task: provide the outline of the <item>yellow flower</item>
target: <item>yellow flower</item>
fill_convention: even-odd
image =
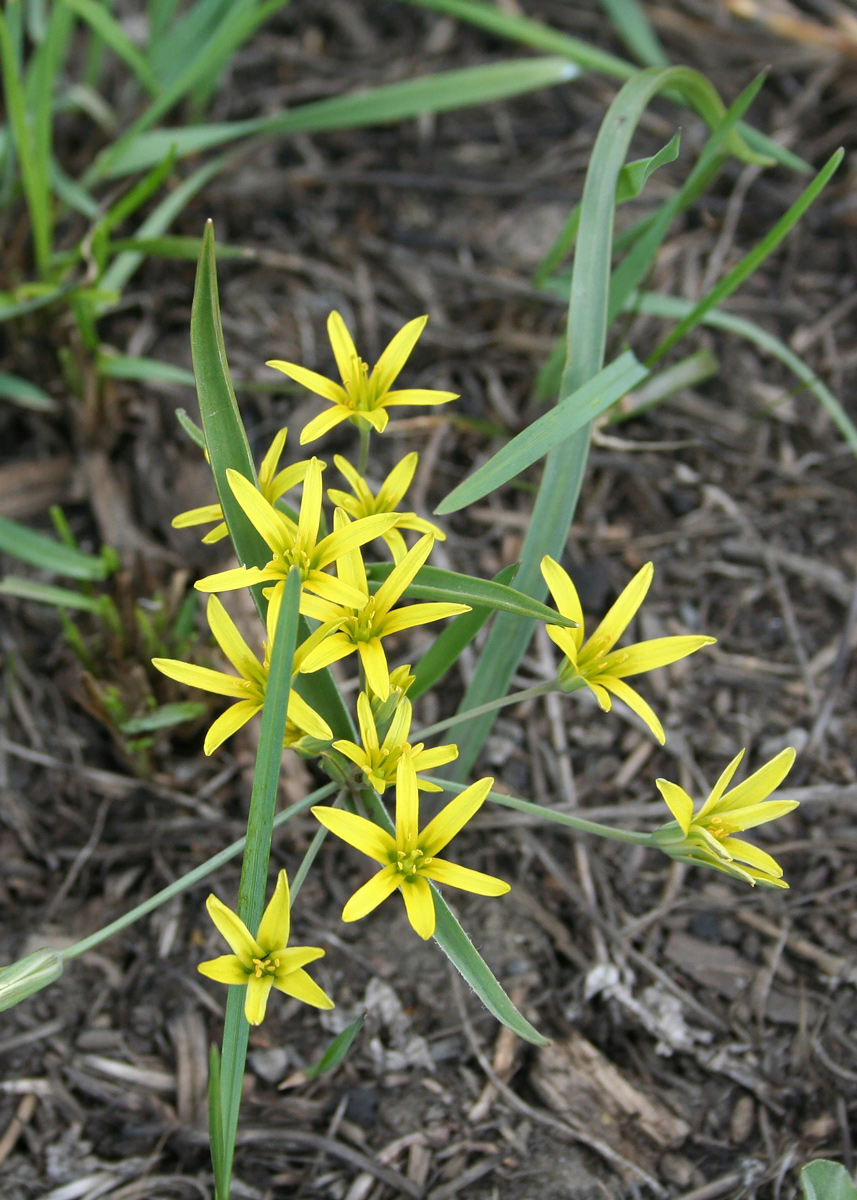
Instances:
[[[207,617],[213,634],[225,656],[239,673],[239,677],[223,672],[177,660],[157,658],[152,660],[154,666],[165,675],[180,682],[237,700],[210,727],[204,742],[204,754],[209,755],[262,708],[267,684],[271,649],[282,593],[269,605],[267,617],[268,640],[264,645],[264,658],[261,664],[248,646],[218,598],[211,595],[207,607]],[[283,746],[291,746],[307,734],[322,741],[330,741],[333,735],[328,725],[293,688],[289,694],[286,733]]]
[[[397,889],[401,889],[409,921],[419,936],[425,940],[433,935],[436,922],[434,899],[429,880],[488,896],[498,896],[510,891],[510,886],[500,879],[436,857],[482,805],[493,783],[491,778],[480,780],[455,797],[420,833],[419,828],[419,794],[415,768],[410,754],[401,754],[397,768],[395,838],[371,821],[343,810],[317,806],[311,811],[326,828],[383,866],[380,870],[347,901],[342,914],[343,921],[353,921],[364,917]]]
[[[591,689],[603,711],[609,711],[612,705],[610,692],[629,706],[646,724],[662,745],[666,740],[660,721],[646,701],[625,681],[626,677],[668,665],[717,640],[711,637],[699,635],[675,636],[652,639],[614,650],[614,646],[642,604],[653,578],[653,563],[647,563],[631,580],[588,640],[584,641],[584,617],[577,591],[565,570],[552,558],[545,556],[541,563],[541,571],[560,613],[577,622],[577,629],[546,625],[547,634],[567,657],[557,676],[564,691],[574,691],[585,685]]]
[[[368,365],[358,356],[354,343],[340,314],[334,311],[328,317],[327,328],[342,383],[337,383],[316,372],[286,361],[273,360],[265,364],[281,371],[313,392],[332,402],[333,406],[309,422],[301,434],[300,444],[304,445],[320,437],[341,422],[349,419],[364,428],[371,427],[382,433],[388,422],[387,408],[391,405],[436,405],[456,399],[458,394],[442,391],[421,389],[389,390],[412,351],[428,319],[426,315],[408,322],[391,340],[370,374]]]
[[[197,969],[203,975],[224,984],[246,986],[244,1013],[249,1024],[258,1025],[264,1020],[270,990],[274,988],[305,1003],[321,1009],[333,1009],[334,1003],[303,968],[307,964],[322,957],[326,951],[313,947],[288,947],[290,928],[290,903],[288,882],[285,870],[280,870],[274,893],[264,912],[255,939],[243,921],[214,895],[209,895],[206,905],[209,916],[233,952],[199,964]]]
[[[261,464],[258,475],[259,491],[272,506],[281,498],[284,493],[303,480],[309,466],[309,460],[303,460],[278,472],[277,468],[285,445],[287,429],[283,428],[276,435]],[[171,522],[173,528],[184,528],[216,521],[220,522],[201,539],[204,544],[217,543],[228,535],[228,528],[223,518],[222,507],[218,504],[211,504],[186,511],[177,515]]]
[[[799,806],[796,800],[770,801],[766,799],[782,782],[795,761],[795,749],[787,748],[730,791],[725,790],[744,754],[743,749],[727,767],[699,811],[694,813],[694,801],[681,787],[664,779],[656,779],[656,784],[675,819],[652,834],[652,842],[671,857],[685,862],[707,865],[750,883],[786,888],[782,869],[773,857],[758,847],[732,835],[784,816]]]
[[[420,603],[393,610],[393,606],[406,590],[429,555],[435,538],[429,534],[422,537],[391,572],[374,596],[370,594],[364,565],[358,549],[343,554],[336,560],[339,579],[360,594],[360,604],[344,606],[315,596],[305,596],[303,612],[327,625],[338,625],[313,651],[301,657],[301,672],[314,672],[357,651],[364,671],[368,688],[382,700],[387,698],[390,688],[390,672],[381,639],[400,631],[468,611],[470,606],[454,603],[438,602]],[[338,509],[334,519],[338,530],[347,531],[342,525],[349,517]]]
[[[334,603],[358,605],[363,595],[323,569],[343,554],[387,532],[396,522],[396,516],[381,513],[352,523],[318,540],[322,511],[322,462],[314,456],[307,467],[297,525],[269,503],[247,479],[234,470],[227,470],[227,477],[233,493],[247,516],[271,550],[273,557],[264,568],[240,567],[211,575],[196,583],[196,589],[205,592],[225,591],[265,582],[283,584],[291,566],[297,566],[301,574],[302,586]],[[302,599],[301,612],[307,615]]]
[[[381,513],[394,513],[411,483],[418,463],[418,454],[412,451],[388,475],[374,496],[367,482],[347,460],[338,455],[334,455],[334,463],[347,480],[354,493],[352,497],[340,490],[328,489],[328,498],[355,519]],[[397,513],[397,524],[382,536],[392,553],[395,562],[399,563],[407,552],[407,546],[399,530],[404,529],[433,534],[439,540],[446,540],[446,534],[436,525],[412,512]]]
[[[426,750],[423,742],[411,747],[407,741],[412,721],[412,705],[405,696],[399,700],[383,738],[379,738],[379,731],[368,695],[361,691],[356,704],[362,747],[348,740],[339,740],[333,743],[334,747],[358,766],[379,794],[383,794],[388,784],[396,778],[397,766],[404,752],[412,759],[415,771],[430,770],[454,760],[458,757],[457,745],[450,744]],[[418,778],[417,785],[423,791],[442,792],[441,787]]]

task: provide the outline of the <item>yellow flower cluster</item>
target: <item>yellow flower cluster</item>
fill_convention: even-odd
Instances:
[[[482,778],[457,796],[420,830],[419,792],[443,790],[418,774],[448,763],[459,755],[455,744],[432,748],[410,743],[413,710],[406,693],[414,678],[408,666],[390,670],[384,642],[402,631],[470,611],[465,604],[448,601],[402,603],[443,530],[412,512],[398,510],[417,470],[418,454],[407,454],[376,488],[339,454],[332,460],[352,491],[327,489],[334,508],[330,526],[324,516],[322,476],[327,464],[315,456],[279,470],[288,431],[280,429],[262,462],[256,485],[234,470],[226,475],[236,501],[270,550],[264,566],[241,566],[209,575],[195,586],[210,595],[206,612],[214,639],[237,674],[169,659],[154,659],[154,666],[174,680],[230,698],[234,702],[210,727],[203,747],[209,755],[264,705],[274,633],[287,575],[297,567],[301,583],[299,610],[312,629],[295,651],[284,745],[316,754],[346,782],[350,800],[370,788],[379,796],[395,784],[395,833],[356,812],[337,807],[316,807],[311,810],[324,827],[380,864],[380,869],[345,904],[343,920],[360,920],[398,889],[402,894],[408,919],[420,938],[432,937],[436,923],[434,884],[445,884],[490,897],[504,894],[508,883],[437,856],[484,803],[494,780]],[[715,639],[699,635],[658,638],[617,649],[617,643],[644,600],[654,573],[650,563],[637,574],[587,640],[579,596],[569,576],[557,562],[545,556],[541,570],[560,613],[577,627],[547,625],[547,631],[564,655],[556,685],[565,692],[588,686],[606,712],[616,696],[638,714],[661,743],[665,732],[650,705],[624,680],[688,656]],[[714,866],[753,883],[781,884],[782,871],[771,857],[730,834],[790,810],[790,802],[760,803],[764,785],[779,782],[790,764],[782,757],[725,795],[737,758],[698,814],[682,789],[661,779],[657,783],[676,820],[652,835],[652,842],[673,857]],[[371,372],[359,355],[339,313],[329,316],[328,329],[341,383],[280,359],[268,363],[332,403],[302,430],[300,445],[314,441],[346,419],[359,427],[365,445],[369,430],[384,431],[390,405],[438,405],[457,398],[453,393],[420,389],[391,390],[426,323],[423,316],[397,332]],[[320,1008],[332,1003],[302,968],[324,953],[316,948],[289,948],[289,890],[283,871],[255,936],[221,901],[209,896],[207,911],[234,953],[200,964],[200,972],[223,983],[246,986],[245,1013],[250,1024],[262,1021],[271,987]],[[327,722],[300,694],[300,678],[356,654],[363,685],[355,705],[360,742],[334,736]],[[215,593],[261,584],[268,602],[267,636],[261,661],[251,650]],[[203,540],[214,543],[227,533],[219,504],[180,514],[172,523],[178,528],[219,521]],[[379,587],[371,588],[364,558],[367,546],[382,541],[394,561]],[[285,492],[302,484],[298,513],[280,503]],[[409,549],[402,530],[421,535]]]

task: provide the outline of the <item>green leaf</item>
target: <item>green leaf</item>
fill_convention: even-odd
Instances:
[[[502,611],[569,628],[576,627],[576,623],[564,617],[555,610],[503,584],[424,565],[403,595],[410,599],[466,603],[474,607],[486,607],[493,611]],[[391,563],[366,563],[367,579],[382,583],[396,567]]]
[[[314,1079],[333,1070],[341,1064],[348,1054],[353,1043],[363,1027],[366,1017],[365,1011],[332,1041],[320,1059],[316,1064],[305,1069],[304,1074],[307,1079]]]
[[[130,719],[120,724],[119,728],[122,733],[129,735],[135,735],[172,727],[205,715],[208,706],[204,702],[186,701],[164,704],[142,716]]]
[[[549,1041],[518,1011],[455,917],[436,886],[432,882],[437,918],[435,939],[450,961],[489,1011],[502,1023],[524,1041],[537,1046],[549,1045]]]
[[[24,408],[38,412],[57,412],[59,407],[56,401],[42,389],[25,379],[0,371],[0,396]]]
[[[215,1179],[215,1186],[217,1197],[228,1196],[229,1181],[224,1176],[224,1171],[223,1116],[221,1098],[221,1087],[220,1054],[217,1046],[211,1045],[209,1056],[208,1111],[210,1151]]]
[[[0,583],[0,594],[50,605],[57,608],[91,612],[96,615],[102,612],[104,597],[94,596],[81,592],[45,584],[21,577],[7,575]]]
[[[621,406],[616,406],[609,415],[610,424],[620,423],[639,415],[684,389],[696,386],[717,374],[720,363],[709,350],[702,349],[672,364],[668,368],[647,378],[643,384],[626,397]]]
[[[744,318],[715,309],[703,315],[702,324],[727,331],[742,337],[776,358],[795,374],[822,405],[853,451],[857,454],[857,428],[832,392],[790,347],[761,327]],[[683,298],[647,292],[629,296],[625,311],[638,312],[678,320],[687,316],[695,307],[693,303]]]
[[[109,572],[102,558],[89,555],[65,545],[53,538],[37,532],[6,518],[0,518],[0,551],[40,568],[72,578],[90,581],[104,580]]]
[[[270,560],[271,552],[234,497],[226,476],[227,469],[234,469],[256,486],[257,477],[246,433],[238,408],[227,362],[218,297],[213,224],[209,221],[206,226],[197,272],[191,319],[191,348],[203,429],[216,488],[239,562],[247,566],[263,566]],[[255,602],[263,620],[267,606],[258,584],[253,590]]]
[[[106,6],[93,0],[61,0],[90,26],[125,64],[149,93],[155,97],[160,90],[158,81],[144,57],[129,39],[119,23]]]
[[[555,58],[528,58],[432,74],[399,83],[384,85],[298,106],[277,115],[233,122],[157,130],[137,137],[126,146],[109,148],[85,178],[85,182],[137,172],[161,160],[173,144],[179,158],[250,136],[343,129],[404,120],[428,113],[445,111],[488,103],[570,80],[578,71],[566,60]]]
[[[102,353],[98,357],[98,369],[101,375],[156,384],[161,383],[195,387],[195,377],[192,372],[173,364],[151,358]]]
[[[486,606],[474,605],[471,610],[456,617],[436,636],[432,644],[414,668],[415,679],[408,692],[409,699],[414,699],[428,690],[443,677],[460,656],[466,646],[470,644],[495,610]],[[502,569],[492,580],[497,584],[511,584],[517,571],[517,564],[513,563]]]
[[[719,304],[742,284],[776,248],[820,194],[844,157],[844,149],[840,148],[831,157],[815,178],[762,240],[700,300],[691,313],[687,315],[646,360],[651,367],[678,341],[701,320],[705,313]]]
[[[177,408],[175,414],[178,422],[185,433],[198,447],[204,451],[206,450],[205,436],[203,431],[189,416],[184,408]]]
[[[540,417],[444,498],[435,511],[439,514],[447,514],[461,509],[500,487],[549,452],[557,452],[557,448],[613,405],[647,376],[648,372],[629,349],[617,359],[559,401],[555,407]]]
[[[132,237],[121,239],[116,239],[109,244],[112,252],[134,251],[148,257],[163,257],[180,260],[198,261],[203,245],[203,239],[198,237],[184,236],[164,236],[150,238]],[[256,258],[256,252],[249,248],[231,244],[219,243],[216,248],[217,260],[252,259]]]
[[[857,1200],[857,1191],[849,1173],[843,1165],[832,1160],[818,1159],[807,1164],[802,1168],[800,1177],[804,1200]]]
[[[669,59],[653,28],[645,11],[638,0],[599,0],[601,6],[619,36],[633,56],[646,67],[661,67],[669,65]]]

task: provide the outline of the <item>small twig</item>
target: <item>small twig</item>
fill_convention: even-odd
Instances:
[[[38,1096],[33,1093],[28,1093],[22,1097],[17,1109],[0,1141],[0,1165],[4,1162],[14,1148],[20,1135],[32,1116],[38,1103]]]

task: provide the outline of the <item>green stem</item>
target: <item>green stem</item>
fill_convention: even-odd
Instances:
[[[459,712],[450,717],[416,731],[413,736],[416,741],[452,727],[460,723],[526,700],[535,697],[561,691],[556,681],[552,680],[507,695],[476,707]]]
[[[371,426],[367,423],[360,421],[358,426],[360,438],[360,452],[359,457],[358,472],[361,476],[365,476],[368,464],[371,433]]]
[[[239,839],[226,848],[125,914],[72,946],[60,951],[60,956],[65,960],[76,958],[99,945],[146,915],[207,877],[244,850],[247,840],[246,836]],[[312,805],[328,796],[337,786],[332,782],[315,791],[276,816],[272,822],[275,829],[294,816],[309,809]]]
[[[329,830],[322,826],[315,834],[290,885],[290,902],[292,906]],[[341,787],[331,807],[340,807],[347,792],[346,788]]]
[[[494,791],[489,791],[487,799],[502,806],[574,829],[577,831],[627,843],[646,845],[651,844],[651,834],[618,829],[571,815]],[[437,784],[445,790],[459,794],[466,789],[466,785],[437,777],[425,776],[426,781]]]

